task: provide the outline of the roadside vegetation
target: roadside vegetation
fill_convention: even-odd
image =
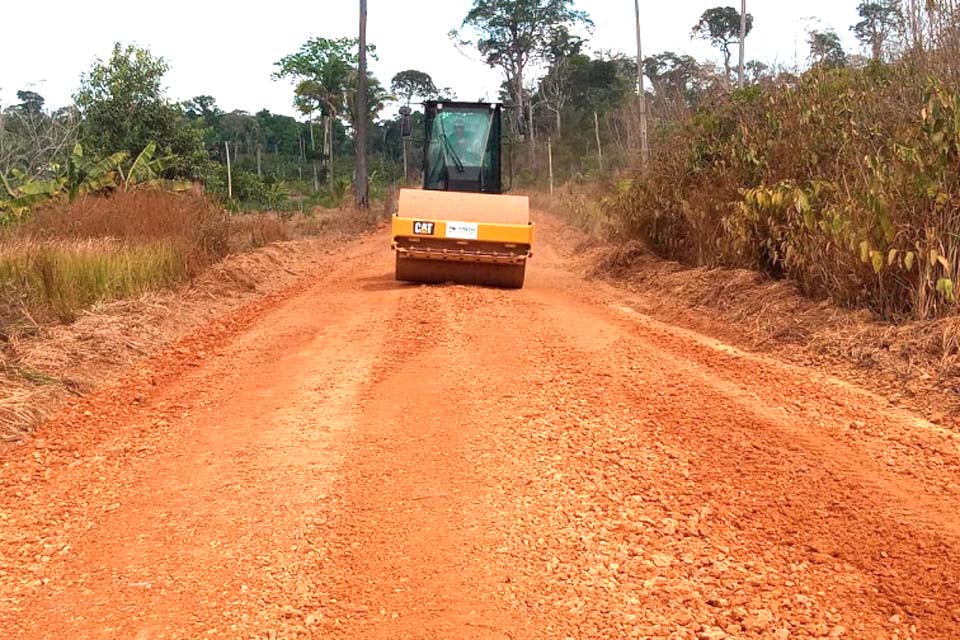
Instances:
[[[881,20],[890,27],[884,32],[856,25],[873,54],[872,60],[854,61],[831,39],[811,38],[811,68],[800,75],[785,73],[756,82],[741,91],[719,92],[700,98],[700,103],[671,119],[658,120],[651,166],[625,181],[606,209],[620,233],[639,239],[658,254],[691,265],[747,268],[795,281],[806,294],[852,307],[866,307],[886,318],[928,318],[956,312],[960,249],[957,238],[960,185],[957,163],[960,158],[960,79],[956,71],[956,14],[940,16],[933,10],[921,33],[913,33],[903,12],[893,3],[882,3],[880,15],[874,2],[860,5],[865,22]]]
[[[5,312],[0,319],[9,322],[26,319],[34,321],[71,320],[95,303],[130,297],[155,289],[169,287],[182,282],[225,255],[229,249],[230,223],[224,212],[198,193],[175,194],[157,190],[118,192],[109,197],[86,198],[71,204],[49,204],[36,210],[28,221],[7,232],[0,241],[0,288]]]
[[[765,25],[731,7],[711,7],[690,27],[689,36],[717,48],[714,62],[667,50],[644,57],[640,71],[633,53],[591,51],[592,20],[569,0],[476,0],[450,35],[454,45],[504,72],[501,96],[510,119],[507,169],[516,189],[564,194],[554,203],[591,232],[640,241],[653,253],[692,266],[747,268],[796,282],[805,294],[895,319],[940,317],[956,312],[960,273],[955,211],[960,201],[960,83],[955,62],[960,54],[960,20],[951,1],[876,0],[859,3],[859,21],[848,28],[862,46],[858,53],[844,50],[844,39],[831,27],[809,29],[807,63],[792,68],[772,67],[748,57],[737,63],[742,28],[747,38]],[[18,102],[0,109],[0,221],[3,264],[0,296],[14,294],[17,309],[46,298],[49,315],[67,319],[90,300],[122,296],[162,283],[181,281],[231,247],[231,241],[199,248],[178,233],[135,240],[105,227],[98,235],[52,235],[47,227],[92,207],[126,207],[143,202],[143,215],[154,215],[152,207],[201,210],[256,244],[291,235],[282,228],[293,217],[304,230],[317,209],[341,207],[354,193],[356,131],[366,122],[371,198],[389,203],[396,186],[419,182],[422,100],[456,97],[424,71],[409,69],[387,81],[368,73],[365,113],[356,110],[360,79],[359,39],[314,37],[275,62],[273,79],[289,85],[298,117],[220,108],[212,95],[174,103],[162,90],[168,63],[148,50],[117,43],[109,59],[94,61],[67,107],[51,111],[36,91],[18,91]],[[72,298],[56,291],[48,274],[66,274],[87,263],[94,264],[83,288]],[[648,125],[643,128],[637,78],[642,77]],[[406,123],[396,107],[411,107],[410,139],[402,136]],[[121,264],[131,272],[98,277]],[[642,141],[649,140],[650,158],[643,164]],[[365,54],[375,60],[378,49],[370,43]],[[270,211],[261,221],[243,214]],[[143,246],[155,246],[156,256],[145,257]],[[100,249],[102,262],[87,260]]]

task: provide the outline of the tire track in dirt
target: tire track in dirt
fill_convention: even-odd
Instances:
[[[495,324],[514,320],[506,293],[460,287],[440,288],[404,287],[405,300],[397,316],[391,320],[386,352],[363,397],[363,419],[350,440],[337,491],[343,498],[333,519],[338,559],[323,580],[335,585],[331,602],[340,615],[327,625],[325,637],[398,639],[405,638],[510,639],[530,623],[512,614],[496,589],[508,571],[495,562],[497,510],[492,508],[487,493],[488,479],[477,473],[475,458],[484,455],[480,439],[486,423],[476,418],[478,389],[485,390],[486,401],[509,398],[502,380],[487,380],[484,363],[492,353],[504,353],[494,369],[500,371],[510,356],[512,341]],[[490,351],[486,334],[502,335],[497,351]]]

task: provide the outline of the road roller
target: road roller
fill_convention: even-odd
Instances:
[[[527,260],[532,257],[534,230],[527,197],[506,194],[503,182],[503,104],[446,101],[425,102],[425,127],[422,189],[402,189],[399,195],[398,210],[392,220],[392,245],[396,255],[396,280],[417,283],[452,283],[518,289],[523,288]]]

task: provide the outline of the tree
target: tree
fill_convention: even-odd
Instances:
[[[359,209],[364,210],[369,208],[369,188],[367,168],[367,135],[369,114],[368,109],[368,88],[367,55],[366,45],[367,39],[367,0],[360,0],[358,56],[359,60],[357,79],[357,88],[355,106],[355,147],[356,153],[355,184],[356,204]]]
[[[274,65],[280,69],[272,75],[275,79],[292,78],[297,82],[295,104],[302,113],[309,115],[316,111],[321,111],[325,115],[337,117],[346,112],[346,94],[350,78],[358,63],[358,58],[355,50],[359,43],[358,39],[344,38],[336,39],[314,38],[304,44],[297,53],[286,56]]]
[[[864,47],[870,47],[872,58],[876,63],[882,60],[884,46],[892,34],[901,29],[904,23],[904,17],[897,0],[862,1],[857,9],[862,20],[850,28]]]
[[[55,177],[58,167],[62,165],[77,139],[78,119],[76,111],[71,107],[49,114],[41,108],[44,102],[42,97],[32,92],[18,92],[18,99],[22,101],[0,113],[0,177],[9,176],[17,172],[35,179],[44,180]]]
[[[22,90],[17,92],[17,99],[21,102],[15,107],[27,113],[36,114],[41,114],[46,100],[39,94],[35,92],[27,90]]]
[[[645,76],[650,78],[654,91],[660,100],[679,100],[690,105],[694,102],[692,92],[692,85],[699,70],[699,64],[694,58],[688,55],[679,55],[673,52],[669,51],[645,58],[643,66]]]
[[[740,24],[739,43],[738,78],[738,88],[742,90],[745,85],[745,68],[746,62],[745,41],[747,34],[747,20],[748,14],[746,10],[746,0],[741,0]]]
[[[222,116],[219,123],[222,135],[222,139],[218,142],[229,141],[231,148],[238,153],[243,152],[252,155],[256,150],[256,146],[261,139],[260,122],[251,114],[242,110],[235,110]]]
[[[175,156],[178,160],[171,168],[172,173],[179,176],[200,177],[209,159],[203,140],[203,130],[186,119],[180,107],[167,100],[162,91],[162,80],[169,68],[163,58],[154,56],[147,50],[133,46],[123,47],[117,42],[108,61],[97,60],[89,73],[84,75],[74,99],[81,116],[80,138],[85,148],[102,157],[122,150],[132,156],[139,154],[150,142],[156,142],[165,156]]]
[[[409,106],[414,98],[431,99],[439,96],[442,92],[436,86],[431,76],[424,72],[416,70],[407,70],[396,73],[391,82],[391,90],[397,99]]]
[[[741,14],[734,7],[715,7],[704,12],[699,21],[693,28],[692,37],[701,39],[709,42],[714,46],[720,49],[723,55],[725,74],[728,81],[731,75],[731,67],[732,45],[740,42],[741,22]],[[753,18],[752,14],[746,14],[745,34],[749,35],[753,27]]]
[[[560,57],[550,67],[547,74],[541,79],[539,90],[542,103],[555,115],[555,132],[558,138],[562,135],[563,125],[563,113],[570,99],[570,81],[571,57]]]
[[[829,29],[825,31],[812,31],[809,36],[810,60],[812,66],[824,68],[837,68],[846,66],[847,56],[837,33]]]
[[[531,64],[546,57],[557,40],[558,31],[568,32],[579,26],[591,27],[592,23],[586,13],[572,8],[573,0],[475,0],[460,29],[473,33],[473,40],[462,37],[461,32],[455,31],[451,34],[463,44],[476,46],[489,66],[501,68],[504,72],[518,109],[518,115],[522,119],[525,113],[524,97],[526,71]]]
[[[192,120],[197,120],[202,121],[205,127],[215,127],[218,123],[219,119],[224,115],[223,111],[217,106],[216,101],[212,96],[202,95],[184,102],[182,105],[185,115]]]
[[[329,181],[333,184],[333,174],[334,120],[347,116],[352,122],[354,109],[350,105],[351,84],[356,82],[357,76],[359,39],[350,38],[330,39],[322,38],[312,38],[302,45],[299,51],[283,58],[274,65],[279,69],[272,75],[276,79],[290,78],[296,81],[294,103],[299,111],[312,119],[314,113],[319,111],[324,118],[325,142],[324,146]],[[365,49],[372,55],[375,51],[375,47],[368,45]]]
[[[299,144],[301,135],[304,131],[302,124],[292,117],[273,113],[265,109],[258,112],[256,117],[266,149],[271,150],[276,154],[284,154],[292,156],[300,156]]]

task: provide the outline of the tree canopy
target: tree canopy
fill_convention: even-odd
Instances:
[[[570,31],[578,27],[589,27],[593,25],[585,12],[574,9],[572,0],[474,0],[473,6],[464,19],[460,31],[451,32],[462,44],[476,46],[488,66],[501,68],[504,72],[515,100],[522,115],[524,104],[525,73],[533,62],[547,58],[556,47],[561,35],[566,34],[569,40]]]
[[[326,116],[339,117],[351,111],[348,101],[351,82],[355,82],[359,60],[358,53],[359,41],[355,38],[341,38],[337,39],[313,38],[302,45],[300,50],[283,58],[274,65],[279,69],[273,74],[275,79],[291,78],[295,81],[295,105],[300,112],[306,115],[319,112]],[[368,51],[372,56],[376,48],[370,44]]]
[[[204,147],[202,130],[192,125],[184,116],[179,106],[167,100],[163,92],[162,81],[169,68],[165,60],[151,54],[148,50],[134,46],[124,47],[117,42],[108,61],[97,60],[90,71],[84,75],[74,99],[81,116],[80,138],[86,148],[101,156],[123,151],[134,157],[152,142],[156,142],[164,155],[177,156],[178,162],[171,169],[175,174],[197,177],[208,157]]]
[[[862,1],[858,7],[858,13],[861,20],[850,28],[862,45],[870,49],[873,61],[878,61],[882,60],[884,47],[891,35],[901,28],[904,18],[898,0],[877,0],[873,1]]]
[[[424,72],[416,70],[407,70],[396,73],[391,82],[391,90],[396,98],[408,105],[417,97],[424,100],[437,97],[442,93],[436,86],[431,76]]]
[[[808,42],[810,49],[810,60],[812,67],[835,68],[846,66],[847,60],[847,55],[843,48],[841,41],[837,33],[832,30],[811,31]]]
[[[741,13],[732,7],[715,7],[705,11],[698,22],[693,28],[692,37],[699,38],[707,41],[721,50],[724,60],[724,68],[728,79],[731,72],[731,46],[740,42]],[[747,36],[752,31],[754,19],[750,13],[746,15],[746,32]]]

